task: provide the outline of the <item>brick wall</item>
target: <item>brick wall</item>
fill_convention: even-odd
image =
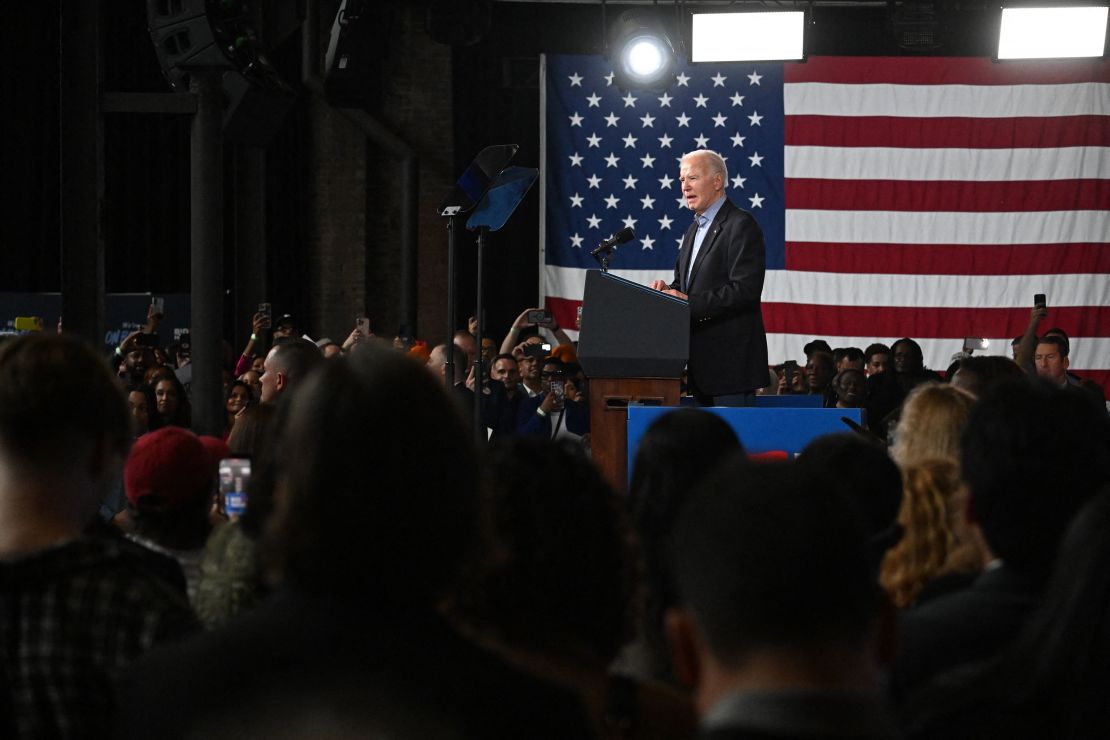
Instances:
[[[401,219],[400,163],[395,156],[374,146],[341,112],[316,99],[311,108],[308,207],[311,215],[308,236],[310,303],[309,331],[341,340],[352,327],[353,317],[365,308],[379,334],[393,336],[400,322],[400,259]],[[424,30],[425,3],[396,3],[388,14],[390,54],[383,75],[385,94],[374,116],[415,150],[419,159],[418,274],[419,278],[417,335],[432,342],[443,338],[446,304],[446,233],[443,221],[434,210],[454,180],[452,153],[451,49],[428,38]],[[322,19],[321,30],[325,47],[331,19]]]

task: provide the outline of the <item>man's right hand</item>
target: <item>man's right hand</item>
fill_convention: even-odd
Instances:
[[[1041,321],[1047,317],[1048,312],[1046,306],[1034,306],[1031,312],[1030,323],[1031,328],[1039,325]]]
[[[662,280],[657,279],[652,282],[650,288],[657,290],[662,291],[666,290],[670,288],[669,284]]]
[[[269,328],[267,315],[261,312],[256,312],[252,319],[252,333],[256,335],[260,334],[262,330]]]

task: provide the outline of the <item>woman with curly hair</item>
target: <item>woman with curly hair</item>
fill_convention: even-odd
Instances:
[[[936,458],[923,460],[903,469],[904,493],[898,520],[904,531],[902,539],[885,555],[880,572],[880,582],[898,608],[906,608],[962,585],[967,585],[984,566],[987,558],[981,537],[976,529],[968,523],[964,514],[967,502],[967,491],[960,478],[957,463],[949,459]]]

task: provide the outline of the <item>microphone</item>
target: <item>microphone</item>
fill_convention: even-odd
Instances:
[[[617,245],[626,243],[634,239],[635,235],[633,228],[626,226],[610,237],[604,240],[591,252],[591,256],[596,258],[600,254],[610,251]]]

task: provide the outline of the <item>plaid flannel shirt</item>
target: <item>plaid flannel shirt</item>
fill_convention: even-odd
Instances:
[[[158,642],[194,631],[197,623],[184,595],[148,567],[149,556],[127,541],[84,537],[19,558],[0,560],[0,667],[4,684],[0,688],[0,735],[19,738],[60,737],[68,738],[108,736],[112,726],[112,680],[118,671]]]

